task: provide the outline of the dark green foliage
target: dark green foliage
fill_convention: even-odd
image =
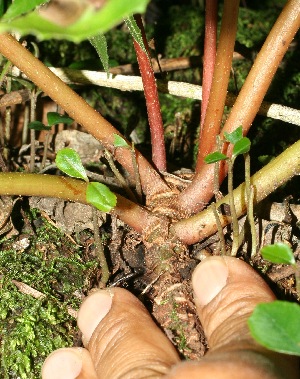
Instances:
[[[41,366],[47,355],[57,348],[72,345],[76,331],[76,321],[66,312],[68,306],[78,309],[81,301],[74,294],[76,290],[81,293],[87,289],[88,279],[97,264],[95,261],[85,262],[77,245],[74,244],[57,229],[42,218],[38,218],[36,222],[40,225],[36,230],[36,235],[29,236],[30,244],[25,250],[16,250],[11,247],[13,240],[1,240],[0,265],[1,274],[0,291],[0,333],[1,339],[0,354],[1,358],[0,371],[0,378],[10,378],[35,379],[40,377]],[[27,294],[21,293],[12,282],[12,279],[26,284],[45,295],[44,299],[37,299]]]

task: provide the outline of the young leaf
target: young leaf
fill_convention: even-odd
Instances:
[[[38,131],[45,130],[49,130],[52,128],[49,126],[47,126],[42,123],[43,122],[37,121],[33,121],[28,124],[28,128],[31,129],[37,130]]]
[[[145,47],[140,29],[136,23],[135,19],[134,19],[133,15],[131,15],[125,19],[124,20],[129,30],[132,37],[140,46],[144,52],[148,55],[147,49]]]
[[[244,137],[238,141],[234,144],[233,152],[233,156],[238,156],[238,155],[247,153],[250,149],[251,142],[250,141],[247,137]]]
[[[114,147],[129,147],[128,143],[119,135],[118,134],[114,134]]]
[[[230,133],[226,132],[224,132],[224,136],[227,141],[233,144],[235,144],[240,140],[242,139],[243,135],[243,133],[242,126],[237,127],[234,131]]]
[[[73,119],[69,117],[64,115],[60,115],[59,113],[55,112],[49,112],[47,113],[47,117],[48,125],[50,126],[62,123],[69,125],[73,123],[74,121]]]
[[[69,176],[85,180],[87,182],[88,182],[88,178],[86,174],[85,170],[81,162],[81,160],[79,154],[74,150],[70,148],[65,148],[58,151],[58,152],[56,156],[56,164],[58,168]]]
[[[107,212],[111,211],[112,208],[116,206],[117,200],[117,198],[115,194],[105,185],[101,183],[95,182],[93,182],[88,184],[86,195],[87,202],[91,203],[93,205],[98,209],[103,212]]]
[[[104,69],[107,74],[108,78],[109,76],[109,58],[108,54],[106,37],[102,34],[99,34],[95,36],[90,38],[89,40],[93,47],[95,48],[100,59]]]
[[[67,39],[74,42],[80,42],[86,39],[99,34],[104,33],[121,22],[131,14],[138,13],[144,13],[149,0],[133,0],[129,1],[119,0],[111,0],[105,2],[104,6],[95,12],[95,7],[89,6],[85,9],[76,22],[66,26],[59,25],[53,21],[49,21],[42,17],[36,10],[25,15],[25,16],[17,18],[9,22],[0,21],[0,32],[9,31],[18,31],[21,35],[34,34],[40,39]],[[18,0],[26,4],[27,0]]]
[[[8,9],[4,16],[3,16],[2,20],[10,20],[20,16],[31,11],[37,7],[38,6],[46,2],[47,1],[41,0],[25,0],[27,1],[21,0],[14,0],[14,1]]]
[[[295,265],[295,258],[291,249],[287,244],[278,242],[280,243],[264,246],[261,250],[261,252],[263,259],[268,260],[273,263],[280,264],[286,264]]]
[[[256,306],[252,314],[248,320],[248,325],[253,338],[262,345],[267,348],[278,352],[300,356],[300,308],[299,304],[278,300],[273,302],[260,304]]]
[[[229,158],[226,155],[219,152],[214,152],[212,153],[207,155],[204,159],[205,163],[209,164],[219,162],[217,161],[226,160]]]

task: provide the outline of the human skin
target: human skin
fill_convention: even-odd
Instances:
[[[83,333],[83,343],[85,348],[60,349],[52,353],[45,362],[42,371],[42,379],[118,379],[163,378],[170,379],[209,379],[299,379],[299,362],[297,358],[272,352],[261,347],[252,339],[247,324],[247,320],[257,303],[273,301],[276,297],[260,276],[247,264],[235,258],[229,257],[210,257],[198,265],[193,274],[192,282],[196,307],[209,345],[209,352],[199,361],[181,362],[177,352],[172,344],[151,318],[148,312],[140,301],[126,290],[119,288],[115,288],[95,292],[86,298],[78,313],[78,325]]]

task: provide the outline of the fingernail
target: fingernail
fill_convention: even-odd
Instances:
[[[199,305],[205,305],[209,303],[223,288],[226,284],[228,276],[228,268],[225,261],[222,257],[211,257],[206,259],[198,265],[194,271],[192,278],[192,282],[194,293]]]
[[[105,290],[100,290],[88,296],[83,303],[78,313],[77,322],[78,326],[83,334],[83,339],[84,345],[87,345],[93,333],[97,326],[103,319],[107,314],[111,308],[112,304],[112,300],[113,294]]]

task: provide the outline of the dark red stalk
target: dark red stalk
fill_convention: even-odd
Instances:
[[[159,171],[166,171],[166,158],[163,123],[161,113],[157,87],[153,69],[151,63],[150,55],[146,53],[138,43],[138,42],[134,40],[134,46],[140,71],[142,78],[147,108],[148,117],[150,128],[152,151],[152,160],[154,164]],[[140,14],[136,15],[135,19],[141,31],[145,47],[149,51],[148,43],[145,37],[145,33]]]
[[[203,128],[212,82],[216,56],[217,27],[217,10],[218,0],[206,0],[205,17],[205,31],[204,48],[203,65],[202,88],[201,115],[199,138],[198,157],[197,159],[196,172],[198,172],[203,164],[204,158],[208,153],[206,147],[205,130],[203,133]]]

